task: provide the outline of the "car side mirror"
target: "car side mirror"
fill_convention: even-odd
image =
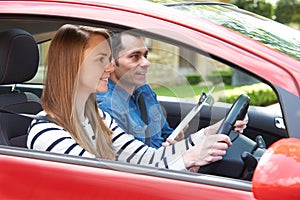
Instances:
[[[286,138],[278,141],[271,145],[264,153],[259,161],[254,173],[252,181],[252,188],[255,198],[260,200],[271,199],[300,199],[300,139],[292,138]]]

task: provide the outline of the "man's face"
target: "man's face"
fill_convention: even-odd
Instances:
[[[147,71],[150,65],[150,63],[147,58],[148,50],[144,42],[143,38],[130,35],[126,34],[122,34],[121,38],[122,42],[123,49],[119,52],[117,60],[118,65],[116,65],[114,75],[118,79],[118,83],[122,86],[126,88],[131,88],[143,85],[146,83],[146,79]]]

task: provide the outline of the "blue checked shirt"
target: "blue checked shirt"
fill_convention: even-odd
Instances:
[[[159,148],[162,144],[173,131],[167,122],[156,96],[155,92],[151,88],[148,84],[138,87],[135,91],[133,95],[131,95],[122,88],[115,84],[113,81],[109,80],[108,87],[108,91],[105,93],[97,93],[97,100],[99,108],[109,113],[113,117],[120,127],[128,133],[134,135],[135,138],[145,143],[145,132],[147,125],[143,121],[141,117],[140,111],[138,107],[137,100],[138,93],[142,93],[145,100],[148,112],[148,127],[150,135],[150,146],[154,148]]]

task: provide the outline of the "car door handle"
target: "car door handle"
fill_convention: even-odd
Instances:
[[[280,129],[286,129],[284,122],[282,117],[276,117],[275,120],[275,126]]]

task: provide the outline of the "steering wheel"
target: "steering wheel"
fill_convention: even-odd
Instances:
[[[229,111],[219,128],[216,134],[225,134],[229,136],[233,144],[232,146],[228,148],[226,154],[222,160],[215,162],[205,166],[200,167],[199,172],[208,174],[224,176],[234,178],[239,178],[247,180],[251,180],[252,178],[253,172],[259,159],[265,150],[265,146],[259,144],[264,144],[263,138],[259,137],[255,142],[247,137],[232,130],[234,125],[237,120],[242,120],[245,116],[248,111],[250,99],[246,94],[241,94],[237,99],[232,106]]]
[[[217,134],[224,134],[229,135],[231,132],[236,121],[239,120],[243,120],[248,110],[248,109],[250,102],[250,98],[245,94],[241,94],[238,98],[234,103],[230,109],[227,115],[220,126],[218,132],[217,130]]]

